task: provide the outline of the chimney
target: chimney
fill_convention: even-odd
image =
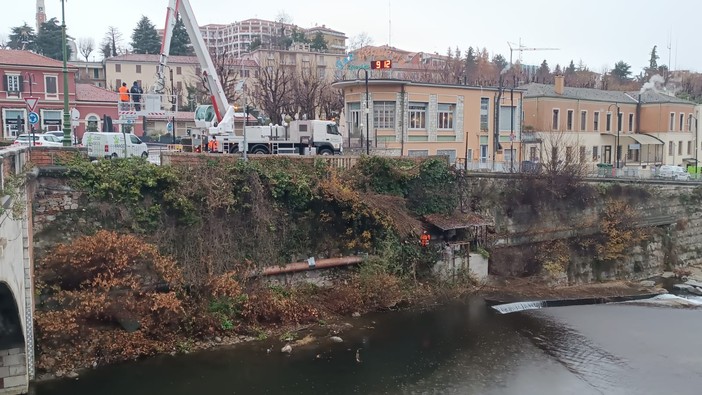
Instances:
[[[558,75],[556,76],[555,77],[555,93],[559,95],[563,95],[564,93],[565,84],[564,77],[563,75]]]

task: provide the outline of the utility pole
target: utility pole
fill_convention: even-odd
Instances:
[[[71,146],[71,128],[69,108],[69,90],[67,62],[68,55],[67,50],[66,25],[65,22],[65,0],[61,0],[62,22],[61,29],[62,27],[63,65],[63,107],[63,138],[62,140],[63,146],[67,147]]]

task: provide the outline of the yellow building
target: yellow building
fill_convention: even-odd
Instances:
[[[492,168],[500,170],[509,170],[509,166],[517,166],[520,159],[519,148],[522,90],[503,90],[493,87],[477,87],[458,85],[442,85],[387,79],[369,79],[367,87],[369,96],[367,101],[365,80],[340,81],[333,84],[334,88],[342,89],[344,94],[346,123],[342,128],[350,146],[365,146],[366,140],[370,140],[370,146],[379,153],[383,151],[390,155],[424,156],[429,155],[445,155],[460,167],[474,168]],[[366,101],[369,105],[366,112]],[[496,102],[499,106],[496,112]]]

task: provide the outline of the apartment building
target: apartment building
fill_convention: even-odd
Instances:
[[[517,89],[511,94],[505,94],[496,88],[433,84],[391,79],[368,79],[368,97],[366,101],[365,80],[358,79],[335,82],[332,87],[342,89],[345,100],[347,124],[342,126],[346,139],[370,140],[371,147],[383,148],[392,154],[412,156],[447,155],[453,163],[470,168],[491,167],[497,163],[501,166],[518,163],[521,115],[522,90]],[[499,120],[499,127],[495,122],[496,113]],[[496,126],[500,130],[495,133]]]
[[[318,32],[322,34],[328,46],[327,52],[337,54],[344,54],[346,50],[346,34],[330,29],[324,25],[306,29],[290,24],[259,19],[247,19],[242,21],[226,24],[212,24],[201,26],[200,30],[206,45],[211,52],[220,53],[227,53],[237,58],[249,52],[254,41],[260,40],[260,49],[280,49],[277,45],[277,40],[283,37],[291,37],[294,31],[298,31],[311,41]]]
[[[106,88],[105,64],[101,61],[97,62],[75,61],[72,64],[77,67],[78,70],[76,78],[76,83],[89,84],[102,88]]]
[[[534,83],[523,86],[526,91],[524,98],[524,148],[525,160],[543,160],[545,155],[551,155],[560,149],[564,158],[583,161],[616,165],[619,157],[619,167],[627,166],[644,168],[661,164],[680,165],[691,162],[699,153],[700,147],[696,138],[695,104],[655,90],[636,92],[608,91],[595,89],[567,87],[563,76],[557,76],[554,85],[538,84]]]

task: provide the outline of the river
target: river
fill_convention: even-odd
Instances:
[[[343,334],[344,343],[324,341],[320,344],[295,348],[290,356],[280,353],[280,343],[269,353],[265,352],[274,342],[268,341],[240,345],[231,349],[153,358],[145,361],[101,368],[82,374],[78,380],[58,380],[32,385],[33,395],[85,395],[306,394],[501,394],[508,395],[579,394],[702,394],[702,311],[621,304],[563,307],[500,315],[485,306],[481,299],[475,298],[466,302],[426,311],[406,311],[380,314],[348,319],[355,328]]]

